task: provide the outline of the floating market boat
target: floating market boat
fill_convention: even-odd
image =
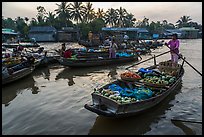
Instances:
[[[2,79],[2,85],[3,85],[13,82],[22,78],[32,73],[34,69],[34,67],[32,66],[30,67],[24,68],[14,72],[8,77],[4,79]]]
[[[104,86],[99,89],[95,89],[95,90],[92,94],[92,104],[85,104],[84,107],[90,111],[102,116],[111,117],[125,117],[139,114],[159,104],[163,100],[181,84],[183,74],[184,74],[183,61],[182,65],[178,64],[177,68],[172,74],[172,70],[166,68],[170,68],[161,66],[166,63],[160,63],[144,69],[142,68],[138,70],[143,70],[143,72],[135,72],[135,74],[141,76],[136,80],[134,81],[130,79],[132,75],[125,74],[128,79],[119,79]],[[145,73],[144,70],[152,71],[153,76],[148,75],[149,73]],[[160,82],[157,78],[156,79],[156,75],[162,79]],[[155,80],[158,80],[156,83]],[[152,78],[152,80],[149,79]]]
[[[136,61],[138,60],[138,56],[134,54],[133,55],[131,54],[126,54],[126,56],[120,56],[115,58],[111,58],[102,56],[89,58],[64,58],[62,57],[59,59],[58,60],[60,64],[71,67],[85,67],[98,66],[114,64],[121,63],[126,63],[132,61]]]
[[[7,48],[15,48],[19,46],[26,47],[27,48],[40,47],[40,44],[36,43],[27,42],[23,42],[21,43],[2,43],[2,46],[5,46]]]

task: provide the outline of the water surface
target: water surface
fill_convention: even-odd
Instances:
[[[51,64],[47,67],[36,69],[32,74],[25,78],[2,88],[2,134],[5,135],[61,135],[78,135],[111,134],[151,135],[189,135],[191,134],[202,135],[202,124],[178,121],[173,121],[170,119],[176,119],[192,121],[202,121],[202,77],[185,63],[184,66],[185,71],[181,85],[177,90],[168,96],[165,100],[152,110],[147,113],[127,118],[117,119],[113,119],[100,116],[85,109],[83,104],[91,103],[91,94],[94,88],[100,87],[105,84],[114,80],[123,72],[124,72],[126,67],[131,65],[136,62],[126,63],[127,64],[85,68],[76,68],[74,69],[57,64]],[[186,58],[186,60],[202,73],[202,39],[194,39],[192,40],[181,40],[180,51]],[[159,54],[168,50],[166,46],[152,51],[152,55],[142,55],[143,60],[155,55]],[[40,45],[50,50],[56,48],[60,48],[60,43],[43,43]],[[142,67],[148,66],[153,64],[153,59],[130,69],[136,70]],[[170,54],[167,54],[158,59],[158,62],[166,60],[170,58]],[[79,46],[75,43],[69,43],[70,46]]]

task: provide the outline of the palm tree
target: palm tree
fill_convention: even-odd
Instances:
[[[145,17],[144,18],[139,25],[139,27],[148,27],[149,25],[149,21],[148,23],[149,19]]]
[[[96,17],[99,18],[103,19],[105,14],[105,11],[104,13],[103,9],[98,8],[98,11],[96,13]]]
[[[188,26],[188,22],[193,19],[190,18],[190,16],[184,16],[180,17],[180,19],[176,22],[177,24],[178,29],[179,28],[183,27]]]
[[[61,2],[61,4],[55,4],[59,7],[53,11],[56,11],[56,13],[58,16],[58,20],[62,22],[63,22],[63,23],[67,28],[67,20],[68,22],[70,18],[69,11],[69,7],[68,2]]]
[[[127,13],[127,14],[124,21],[124,26],[127,27],[133,27],[135,23],[136,19],[135,17],[134,19],[134,15],[130,13]]]
[[[127,13],[126,9],[125,9],[121,7],[118,9],[116,9],[116,11],[118,15],[117,21],[117,25],[120,27],[124,27],[125,18],[127,14]]]
[[[46,21],[48,24],[53,26],[55,22],[55,15],[57,15],[52,12],[48,12],[47,16],[46,17]]]
[[[164,26],[168,24],[167,20],[163,20],[162,23],[163,27]]]
[[[37,17],[38,23],[42,24],[43,22],[44,24],[45,15],[47,14],[45,8],[41,6],[38,6],[37,9],[38,12]]]
[[[84,17],[85,22],[87,22],[87,23],[91,21],[95,18],[95,15],[94,8],[92,8],[92,3],[88,2],[87,2],[85,7],[84,8],[84,14],[85,12]]]
[[[25,23],[28,24],[29,19],[30,18],[26,17],[23,19],[27,22]]]
[[[106,12],[105,17],[104,15],[105,20],[105,24],[108,24],[112,26],[112,28],[115,24],[116,26],[117,18],[117,14],[115,9],[111,8],[112,9],[108,9]]]
[[[32,18],[30,22],[30,26],[37,26],[37,20],[34,18]]]
[[[76,20],[78,25],[79,21],[82,22],[83,20],[82,19],[84,18],[82,18],[84,15],[84,5],[83,7],[82,2],[74,2],[72,3],[71,3],[69,8],[70,12],[70,16],[72,20],[73,19],[75,22]]]

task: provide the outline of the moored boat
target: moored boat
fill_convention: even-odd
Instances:
[[[124,63],[132,61],[136,61],[138,60],[138,56],[136,55],[132,55],[130,56],[119,57],[113,58],[104,57],[88,58],[64,58],[62,57],[59,59],[58,60],[60,64],[71,67],[85,67],[98,66],[114,64],[119,63]]]
[[[40,44],[36,43],[24,42],[22,43],[2,43],[2,46],[5,46],[7,48],[15,48],[19,46],[26,47],[27,48],[40,47]]]
[[[27,67],[19,70],[12,73],[9,77],[2,79],[2,85],[3,85],[13,82],[22,78],[32,73],[34,69],[34,68],[32,65],[31,67]]]
[[[183,63],[178,65],[178,69],[175,75],[175,73],[170,76],[167,72],[169,71],[162,72],[158,72],[159,67],[161,67],[161,62],[160,64],[154,65],[150,67],[146,68],[146,70],[152,70],[155,72],[159,73],[158,75],[164,79],[168,78],[169,76],[170,81],[164,84],[152,84],[145,82],[144,83],[144,78],[141,79],[136,81],[128,81],[123,79],[119,79],[104,86],[99,89],[97,89],[91,94],[92,96],[92,104],[85,104],[84,107],[90,111],[91,111],[99,115],[107,116],[108,117],[125,117],[139,114],[156,106],[163,100],[181,84],[182,78],[182,77],[184,73]],[[159,69],[163,71],[164,68]],[[149,76],[145,76],[145,78],[147,77]],[[164,76],[167,75],[167,77]],[[151,79],[150,82],[152,82]],[[155,77],[154,80],[156,79]]]

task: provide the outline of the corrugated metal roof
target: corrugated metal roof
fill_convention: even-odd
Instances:
[[[198,31],[200,29],[196,29],[193,27],[182,27],[184,28],[179,28],[179,30],[186,31]]]
[[[138,31],[139,33],[144,32],[144,33],[148,33],[148,30],[144,28],[139,28]]]
[[[13,31],[15,30],[9,29],[2,29],[2,34],[8,34],[13,35],[17,35],[19,34]]]
[[[165,31],[169,32],[173,32],[171,33],[176,32],[181,33],[181,30],[177,29],[165,29]]]
[[[28,31],[31,32],[50,32],[57,31],[54,27],[50,26],[33,26],[35,27],[30,27],[32,28]]]
[[[131,31],[144,32],[149,32],[145,29],[147,28],[134,28],[136,27],[132,28],[114,28],[104,27],[103,26],[102,31]]]

